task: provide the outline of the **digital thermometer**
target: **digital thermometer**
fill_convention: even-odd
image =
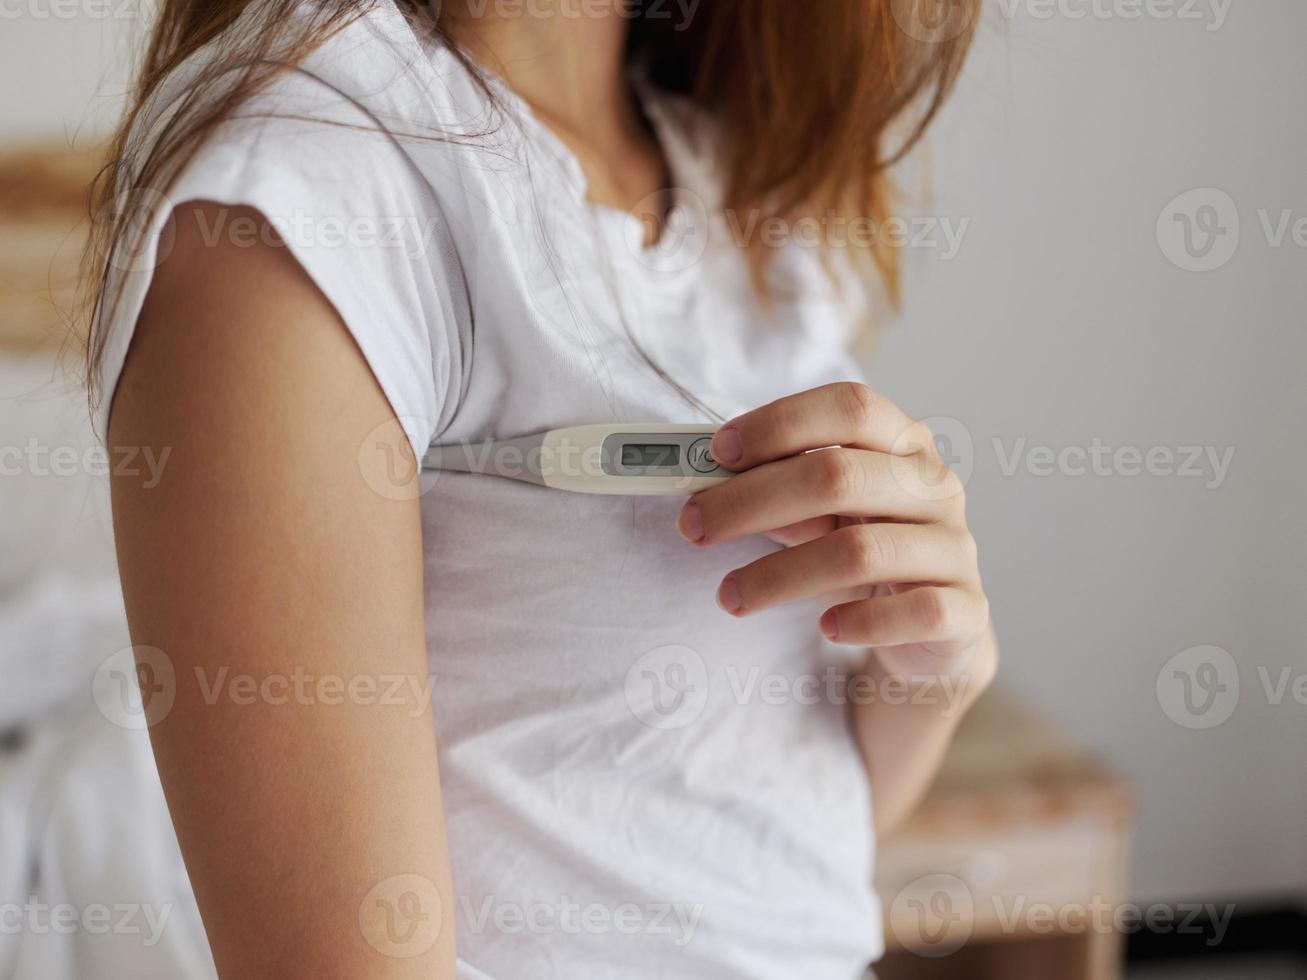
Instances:
[[[723,482],[736,474],[720,466],[708,450],[718,427],[709,425],[671,425],[654,423],[592,425],[558,429],[511,440],[432,446],[424,458],[423,469],[491,475],[561,490],[593,494],[628,495],[690,495]]]

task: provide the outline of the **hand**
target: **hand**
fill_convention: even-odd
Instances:
[[[970,661],[980,648],[993,646],[988,604],[978,570],[976,544],[966,525],[962,482],[939,458],[931,432],[883,397],[858,384],[844,382],[790,396],[737,418],[718,432],[711,446],[716,459],[740,475],[691,499],[680,514],[677,530],[689,541],[703,548],[761,532],[789,547],[727,574],[718,591],[718,603],[730,614],[743,617],[792,601],[854,589],[820,618],[820,630],[834,643],[876,648],[883,664],[907,671],[955,669]]]

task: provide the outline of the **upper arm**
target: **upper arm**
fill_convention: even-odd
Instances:
[[[424,645],[421,533],[414,455],[367,363],[336,311],[284,247],[205,242],[217,204],[178,208],[175,245],[154,276],[114,398],[108,433],[110,447],[147,447],[166,462],[157,481],[116,473],[112,482],[115,535],[133,644],[160,649],[174,668],[175,703],[150,729],[159,771],[220,975],[224,977],[452,977],[452,910]]]

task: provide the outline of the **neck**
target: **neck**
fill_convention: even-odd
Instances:
[[[626,130],[633,123],[634,110],[626,82],[624,58],[630,20],[621,13],[622,0],[577,4],[572,0],[539,0],[504,11],[494,0],[446,0],[441,20],[452,38],[474,58],[501,76],[542,118],[583,138]]]

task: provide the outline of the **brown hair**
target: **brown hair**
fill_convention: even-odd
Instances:
[[[630,55],[645,62],[655,84],[688,96],[715,118],[723,135],[726,210],[792,220],[810,213],[883,220],[891,213],[887,170],[915,145],[951,90],[970,44],[981,0],[702,0],[687,24],[671,16],[666,0],[623,0],[632,19]],[[161,0],[133,89],[130,108],[111,141],[107,162],[97,180],[83,279],[90,319],[86,358],[91,381],[103,349],[103,329],[96,324],[109,296],[109,266],[150,204],[190,160],[209,131],[282,72],[292,69],[333,35],[380,0],[280,0]],[[168,125],[151,136],[138,131],[167,79],[187,60],[206,46],[213,50],[176,104],[166,107]],[[899,264],[894,248],[878,244],[866,252],[896,302]],[[443,35],[440,22],[420,0],[393,0],[416,24]],[[755,250],[752,259],[760,287],[767,250]]]

